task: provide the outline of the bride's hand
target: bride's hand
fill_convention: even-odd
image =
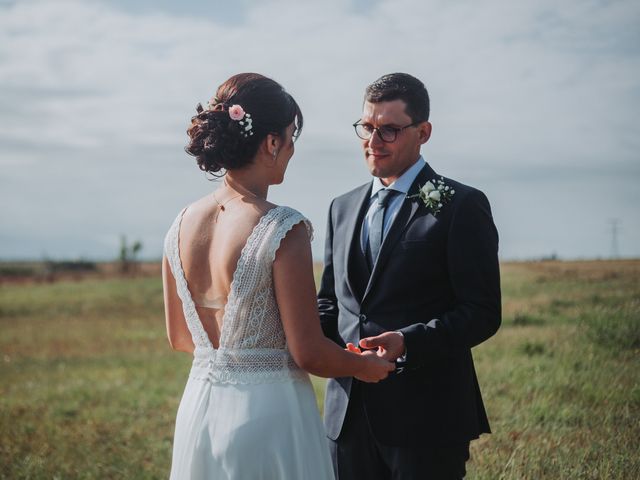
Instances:
[[[347,344],[345,350],[349,351],[350,352],[359,354],[362,353],[361,349],[357,346],[350,342],[348,343]]]
[[[354,353],[360,354],[364,361],[363,366],[360,372],[354,376],[359,380],[370,383],[376,383],[386,378],[389,374],[391,372],[395,370],[395,362],[390,362],[377,355],[375,351],[371,350],[360,351],[358,348],[353,345],[351,349],[348,344],[346,349]]]

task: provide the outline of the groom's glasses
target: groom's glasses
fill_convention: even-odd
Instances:
[[[367,123],[363,124],[358,121],[353,124],[353,126],[358,137],[364,140],[370,140],[375,131],[381,140],[386,143],[392,143],[397,139],[397,135],[403,130],[421,123],[421,121],[414,122],[410,124],[400,128],[388,126],[374,127],[370,124]]]

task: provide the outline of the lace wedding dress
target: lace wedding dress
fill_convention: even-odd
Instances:
[[[165,238],[165,253],[176,281],[185,316],[195,347],[193,364],[178,410],[175,429],[171,473],[171,479],[180,480],[195,479],[237,480],[273,479],[284,480],[334,479],[327,441],[316,404],[314,392],[308,374],[297,367],[289,353],[274,294],[272,264],[281,241],[289,230],[298,223],[304,222],[311,236],[311,225],[300,213],[288,207],[279,206],[269,210],[259,221],[248,238],[238,261],[224,313],[218,350],[214,348],[198,316],[181,264],[179,248],[179,232],[184,209],[176,219]]]

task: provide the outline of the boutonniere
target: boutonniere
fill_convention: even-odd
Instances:
[[[455,193],[455,190],[445,184],[443,177],[438,180],[434,179],[431,181],[426,182],[425,186],[422,186],[417,194],[409,196],[409,198],[419,197],[435,217],[438,214],[442,207],[449,202]]]

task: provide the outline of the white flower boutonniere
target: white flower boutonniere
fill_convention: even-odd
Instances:
[[[435,217],[438,214],[443,206],[449,202],[455,193],[455,190],[445,184],[443,177],[438,180],[434,179],[432,181],[428,181],[425,185],[421,187],[418,193],[407,198],[419,197]]]

